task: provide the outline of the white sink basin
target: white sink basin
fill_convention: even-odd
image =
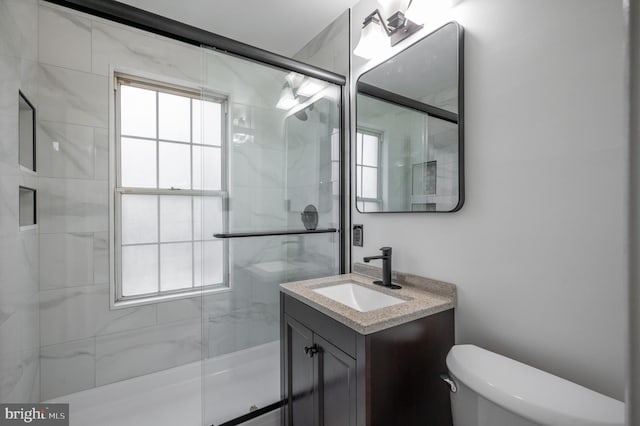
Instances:
[[[361,312],[366,312],[382,308],[399,304],[406,301],[366,287],[353,282],[347,282],[314,289],[313,291],[326,297],[350,307]]]

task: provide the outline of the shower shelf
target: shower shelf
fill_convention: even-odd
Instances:
[[[257,237],[270,236],[291,235],[306,234],[329,233],[334,233],[338,232],[336,228],[325,228],[327,229],[304,230],[291,230],[275,231],[257,232],[235,233],[219,233],[212,235],[216,238],[224,239],[231,238]]]

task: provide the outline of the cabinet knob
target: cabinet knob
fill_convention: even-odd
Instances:
[[[304,348],[305,354],[307,354],[311,359],[318,351],[318,345],[316,344],[311,345],[313,346],[307,346]]]

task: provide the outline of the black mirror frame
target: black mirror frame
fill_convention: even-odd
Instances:
[[[453,209],[444,211],[391,211],[363,212],[359,210],[357,200],[357,172],[354,176],[354,185],[351,185],[355,194],[354,200],[356,209],[360,214],[382,214],[405,213],[454,213],[459,211],[463,207],[465,200],[465,178],[464,155],[464,46],[464,29],[457,21],[450,21],[441,26],[412,43],[394,55],[374,67],[369,69],[358,76],[355,86],[356,90],[354,98],[355,115],[354,113],[355,122],[354,127],[357,127],[357,109],[358,87],[364,87],[364,93],[374,94],[379,91],[386,92],[382,89],[374,88],[366,83],[359,82],[362,76],[401,54],[421,41],[449,25],[454,24],[457,30],[458,42],[457,66],[458,82],[458,112],[457,116],[458,132],[458,167],[459,197],[458,202]],[[422,112],[428,113],[433,112],[434,107],[399,95],[392,94],[392,98],[400,102],[393,102]],[[440,118],[446,119],[447,114],[452,114],[442,110],[438,110],[443,114]],[[357,157],[357,147],[354,148]]]

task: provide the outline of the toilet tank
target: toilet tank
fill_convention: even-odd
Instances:
[[[448,368],[459,390],[451,395],[454,426],[531,426],[535,425],[574,426],[624,426],[624,403],[543,371],[473,345],[456,345],[450,351],[446,360]]]

